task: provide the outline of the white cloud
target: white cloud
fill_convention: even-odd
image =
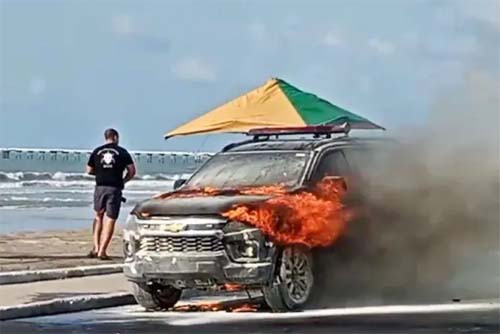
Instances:
[[[323,37],[322,41],[323,45],[330,47],[337,47],[343,44],[343,41],[341,37],[336,33],[332,31],[328,31]]]
[[[30,80],[28,87],[30,94],[35,95],[41,95],[45,92],[47,85],[46,80],[42,78],[36,77],[35,77]]]
[[[117,15],[112,17],[111,22],[113,32],[114,32],[119,35],[124,35],[126,36],[134,34],[138,32],[137,27],[135,27],[130,16],[128,15]]]
[[[216,69],[212,65],[207,62],[203,60],[198,58],[191,57],[182,60],[175,64],[172,68],[172,73],[182,80],[202,82],[212,82],[216,80]]]
[[[378,53],[384,55],[389,55],[393,54],[396,50],[396,48],[394,44],[388,41],[383,40],[375,38],[371,38],[368,42],[368,46],[374,50]]]

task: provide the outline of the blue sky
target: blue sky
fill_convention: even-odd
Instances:
[[[309,91],[393,129],[403,125],[424,123],[436,97],[460,83],[469,71],[478,70],[499,75],[500,1],[410,1],[369,0],[339,1],[230,1],[226,0],[196,1],[44,1],[0,1],[0,146],[87,148],[101,143],[103,130],[112,125],[122,133],[123,144],[130,149],[216,150],[231,138],[224,136],[197,136],[162,140],[163,133],[200,114],[263,83],[270,77],[280,77],[305,90]]]

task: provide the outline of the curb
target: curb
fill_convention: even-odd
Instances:
[[[89,295],[81,297],[60,298],[41,302],[37,302],[12,306],[0,307],[0,321],[13,320],[17,319],[60,314],[65,313],[78,312],[104,308],[137,304],[132,294],[124,292],[122,293],[115,293],[96,295]],[[249,300],[246,295],[241,294],[232,297],[224,296],[212,296],[212,298],[198,298],[188,297],[180,301],[179,306],[202,303],[219,302],[225,307],[230,307],[240,305],[241,303]],[[257,296],[251,299],[255,302],[262,302],[262,296]]]
[[[31,317],[44,316],[64,313],[85,311],[95,309],[135,304],[136,302],[133,296],[128,293],[111,293],[113,294],[95,295],[89,295],[82,297],[76,297],[55,299],[47,301],[18,305],[14,306],[0,307],[0,321],[8,320]]]
[[[63,279],[95,275],[100,275],[118,273],[123,272],[123,264],[110,264],[106,265],[84,266],[67,268],[51,269],[28,271],[13,271],[0,273],[0,285],[26,283],[38,281]]]

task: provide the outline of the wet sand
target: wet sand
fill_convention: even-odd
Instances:
[[[102,261],[98,259],[90,259],[85,257],[92,247],[91,233],[90,229],[62,231],[24,232],[5,234],[0,234],[0,271],[47,269],[88,265],[93,265],[115,263],[119,263],[123,260],[122,255],[121,230],[117,227],[112,242],[109,248],[108,254],[112,257],[112,261]]]

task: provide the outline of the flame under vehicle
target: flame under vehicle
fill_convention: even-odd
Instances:
[[[228,145],[204,164],[187,180],[177,180],[171,193],[141,202],[131,212],[124,230],[125,275],[132,285],[132,291],[138,303],[147,309],[168,309],[175,305],[184,289],[217,290],[229,285],[261,290],[265,301],[273,311],[286,311],[300,309],[309,301],[314,288],[313,252],[310,247],[300,244],[278,243],[260,229],[244,222],[233,220],[223,214],[239,205],[254,204],[268,200],[277,194],[272,191],[251,192],[225,191],[223,189],[262,189],[279,186],[280,190],[292,191],[311,188],[326,177],[341,177],[348,180],[355,175],[360,156],[371,150],[374,140],[349,137],[345,135],[333,138],[331,133],[346,132],[345,128],[329,127],[312,127],[300,130],[287,128],[267,130],[261,129],[250,133],[254,139]],[[298,138],[304,134],[313,138]]]

